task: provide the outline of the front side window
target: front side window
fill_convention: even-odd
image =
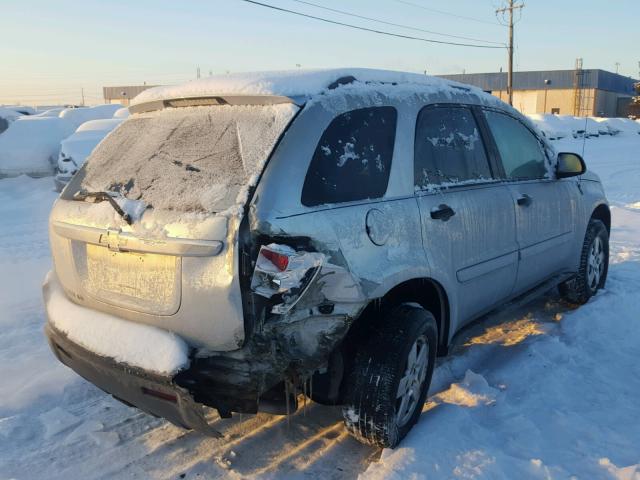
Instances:
[[[508,179],[517,180],[539,179],[544,178],[547,173],[546,164],[546,158],[539,140],[533,134],[530,130],[517,120],[505,114],[487,109],[485,113],[487,121],[496,143],[506,175]]]
[[[305,179],[301,200],[303,205],[310,206],[378,198],[385,194],[388,184],[396,132],[397,113],[394,107],[368,107],[341,114],[333,120],[324,132],[316,148]]]
[[[450,106],[452,107],[425,107],[420,111],[417,121],[414,150],[414,182],[417,190],[427,189],[436,186],[487,180],[492,177],[487,156],[477,123],[471,111],[465,107]]]

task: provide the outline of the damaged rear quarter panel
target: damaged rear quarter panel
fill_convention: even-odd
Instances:
[[[264,339],[272,338],[287,351],[292,362],[305,364],[312,369],[326,362],[331,351],[342,339],[353,322],[370,301],[383,296],[389,289],[406,280],[428,276],[428,267],[422,244],[419,211],[413,192],[413,132],[416,117],[408,113],[414,109],[380,95],[374,105],[367,99],[346,97],[343,102],[332,102],[328,109],[320,102],[304,109],[292,124],[269,162],[249,209],[249,220],[252,237],[266,239],[260,242],[294,245],[299,238],[309,239],[308,250],[321,253],[326,257],[320,273],[293,309],[285,315],[267,316],[263,331]],[[398,110],[398,122],[388,190],[385,198],[309,208],[301,205],[301,194],[307,170],[317,144],[324,130],[335,117],[345,111],[378,105],[393,105]]]

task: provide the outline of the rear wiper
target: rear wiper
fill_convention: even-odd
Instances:
[[[108,192],[104,191],[93,192],[89,192],[85,190],[80,190],[73,195],[74,200],[84,201],[88,199],[92,200],[96,203],[107,201],[122,218],[127,224],[132,225],[132,219],[130,215],[123,210],[120,206]]]

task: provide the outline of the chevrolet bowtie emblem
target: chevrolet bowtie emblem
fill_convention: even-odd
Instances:
[[[110,251],[119,252],[121,251],[121,247],[126,243],[126,239],[121,245],[120,230],[109,229],[106,234],[101,235],[100,244],[107,246]]]

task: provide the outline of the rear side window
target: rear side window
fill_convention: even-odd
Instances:
[[[485,115],[498,149],[507,178],[516,180],[539,179],[545,177],[547,170],[545,164],[546,158],[539,140],[534,136],[530,130],[517,120],[503,113],[487,110]]]
[[[306,206],[379,198],[385,194],[388,184],[395,140],[397,113],[394,107],[373,107],[355,110],[341,114],[333,120],[324,132],[315,150],[305,180],[302,193],[302,204]]]
[[[426,189],[438,185],[487,180],[492,178],[491,172],[487,156],[477,123],[470,109],[463,107],[425,107],[420,111],[417,121],[414,151],[414,178],[416,190]]]

